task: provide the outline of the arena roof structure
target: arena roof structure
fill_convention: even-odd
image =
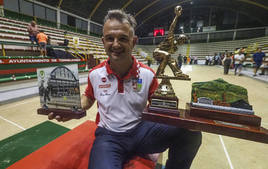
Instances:
[[[153,30],[154,27],[168,27],[174,16],[174,7],[177,5],[181,5],[184,11],[179,22],[184,24],[185,27],[195,27],[198,21],[202,20],[204,26],[216,25],[222,27],[221,29],[228,29],[268,26],[268,0],[36,0],[52,6],[57,7],[82,17],[87,18],[102,25],[104,17],[108,9],[123,9],[135,16],[138,24],[136,31],[141,35],[145,35]]]

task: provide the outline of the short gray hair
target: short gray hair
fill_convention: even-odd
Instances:
[[[114,10],[109,10],[107,14],[104,19],[104,24],[109,20],[115,19],[122,23],[123,23],[127,22],[133,29],[133,33],[134,33],[136,25],[137,25],[137,23],[134,17],[130,14],[129,14],[122,10],[118,9],[112,9]]]

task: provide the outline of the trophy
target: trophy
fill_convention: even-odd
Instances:
[[[160,83],[158,88],[152,96],[150,102],[150,106],[149,104],[148,110],[164,112],[163,111],[171,112],[169,111],[178,112],[178,103],[179,101],[175,94],[175,93],[169,80],[190,80],[189,75],[183,74],[178,65],[175,59],[170,56],[177,51],[177,45],[182,45],[188,38],[183,34],[182,34],[175,38],[174,34],[174,30],[178,19],[182,12],[182,6],[175,6],[175,17],[172,22],[170,26],[168,34],[165,40],[159,44],[157,48],[153,51],[153,56],[156,60],[160,62],[159,66],[156,73],[156,78],[161,79],[161,83]],[[164,70],[167,65],[170,67],[174,75],[175,76],[168,76],[164,74]]]
[[[78,119],[86,115],[86,113],[81,107],[81,103],[79,83],[78,72],[78,67],[77,63],[72,65],[42,68],[37,69],[38,83],[39,92],[41,108],[37,109],[38,114],[47,115],[52,112],[54,115],[58,115],[65,118],[71,118]]]

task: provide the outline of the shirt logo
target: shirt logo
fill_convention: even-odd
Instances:
[[[111,84],[102,84],[104,85],[99,85],[99,88],[110,88],[111,86]]]
[[[100,96],[110,96],[112,94],[108,93],[108,90],[103,90],[100,94]]]
[[[137,92],[141,91],[142,85],[142,79],[133,79],[132,84],[133,89],[136,93]]]
[[[106,77],[102,77],[101,79],[103,83],[104,81],[104,84],[107,80]]]

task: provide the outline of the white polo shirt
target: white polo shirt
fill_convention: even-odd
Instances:
[[[244,54],[238,54],[234,55],[234,61],[235,59],[234,64],[241,64],[242,63],[242,59],[243,61],[245,57]],[[237,59],[239,60],[236,60]]]
[[[109,59],[94,68],[89,72],[88,81],[88,85],[85,92],[85,95],[92,100],[97,100],[98,106],[98,111],[100,115],[100,121],[98,125],[107,129],[111,131],[118,132],[123,132],[128,130],[136,126],[141,120],[141,114],[146,106],[147,102],[149,98],[158,87],[158,83],[153,70],[147,66],[139,62],[132,56],[134,62],[131,69],[127,75],[123,78],[121,78],[112,71],[109,64]]]

